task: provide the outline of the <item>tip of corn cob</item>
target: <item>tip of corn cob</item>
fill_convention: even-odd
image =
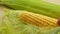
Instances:
[[[60,17],[57,22],[58,26],[60,26]]]
[[[37,14],[30,12],[27,11],[23,11],[19,13],[19,18],[23,21],[28,23],[34,25],[41,27],[50,27],[48,28],[53,27],[57,27],[57,19],[51,18],[43,15]]]

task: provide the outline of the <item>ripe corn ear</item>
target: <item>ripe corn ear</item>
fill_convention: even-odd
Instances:
[[[23,11],[22,14],[19,14],[19,18],[23,21],[28,23],[29,24],[35,25],[41,27],[56,27],[57,25],[57,19],[51,18],[40,14],[36,14],[31,12]]]

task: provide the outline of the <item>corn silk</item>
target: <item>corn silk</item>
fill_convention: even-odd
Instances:
[[[60,30],[60,28],[58,27],[50,29],[42,28],[38,27],[28,24],[25,23],[20,20],[17,15],[18,15],[18,13],[22,12],[18,10],[4,10],[4,15],[1,17],[0,22],[0,34],[60,34],[58,33]]]

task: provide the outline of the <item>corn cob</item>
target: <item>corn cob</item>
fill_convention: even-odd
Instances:
[[[37,13],[45,15],[51,17],[55,18],[59,18],[60,16],[60,5],[58,5],[47,2],[40,0],[1,0],[2,3],[7,6],[11,8],[21,10],[25,10]]]
[[[27,24],[37,25],[35,26],[44,27],[56,27],[57,25],[57,19],[51,18],[40,14],[36,14],[31,12],[23,11],[22,14],[19,14],[19,17],[22,21],[27,22],[29,23]]]

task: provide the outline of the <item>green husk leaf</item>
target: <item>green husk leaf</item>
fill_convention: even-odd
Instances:
[[[58,18],[60,17],[60,5],[58,5],[50,3],[44,1],[38,0],[1,0],[3,4],[4,4],[9,7],[17,10],[26,10],[32,12],[41,14],[49,16],[49,17]]]

